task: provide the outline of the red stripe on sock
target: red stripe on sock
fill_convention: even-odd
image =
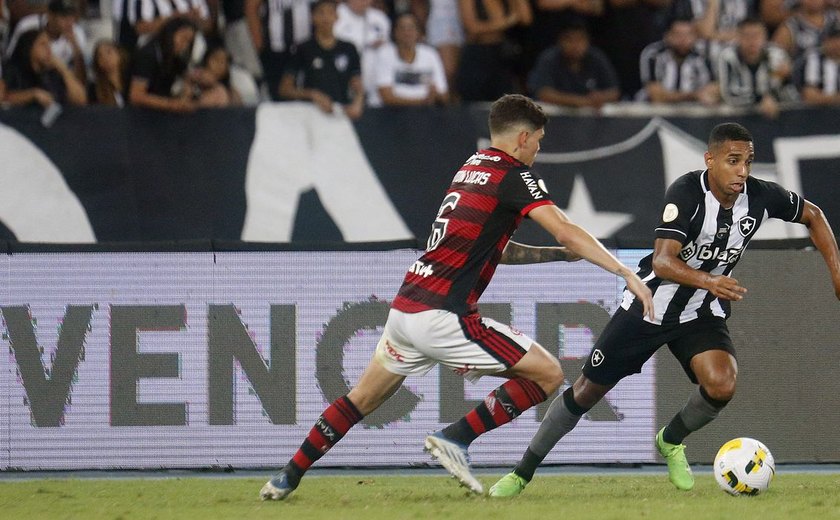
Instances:
[[[465,418],[471,429],[472,429],[476,436],[480,435],[486,431],[486,429],[484,424],[478,415],[475,410],[471,410],[465,417]]]

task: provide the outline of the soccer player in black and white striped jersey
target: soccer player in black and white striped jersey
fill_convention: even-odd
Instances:
[[[668,464],[669,478],[678,489],[689,490],[695,481],[685,458],[683,440],[691,433],[710,423],[734,396],[737,371],[735,352],[726,323],[732,301],[740,301],[747,292],[730,274],[762,223],[770,217],[805,225],[829,269],[835,295],[840,300],[840,254],[832,229],[819,207],[777,184],[749,177],[754,155],[752,136],[742,125],[726,122],[713,128],[705,156],[706,170],[689,172],[675,181],[666,192],[661,224],[656,228],[654,252],[640,261],[638,273],[654,294],[654,319],[644,317],[637,299],[625,292],[624,301],[596,342],[578,380],[554,401],[517,467],[490,489],[490,496],[513,496],[521,492],[551,448],[622,378],[641,371],[643,364],[666,342],[690,379],[699,386],[680,412],[656,435],[655,444]]]
[[[802,100],[806,103],[812,105],[840,105],[840,22],[827,30],[821,46],[808,52],[801,60],[797,62],[795,77],[795,81],[801,93]]]
[[[706,58],[696,51],[696,45],[698,40],[693,21],[686,19],[676,19],[671,22],[663,40],[652,43],[643,50],[640,57],[640,70],[643,87],[643,97],[655,103],[701,102],[707,105],[715,104],[719,99],[718,87],[714,81],[710,66]]]

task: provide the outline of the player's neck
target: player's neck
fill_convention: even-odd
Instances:
[[[516,159],[521,161],[521,158],[519,154],[519,148],[517,144],[513,142],[509,142],[508,140],[500,140],[491,140],[491,147],[504,152],[510,156]]]

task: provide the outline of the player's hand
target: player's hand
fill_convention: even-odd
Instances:
[[[726,276],[717,275],[712,277],[712,282],[708,290],[715,296],[722,299],[732,301],[740,301],[745,293],[747,292],[747,289],[739,285],[736,279]]]
[[[655,314],[652,293],[646,284],[634,273],[630,273],[625,279],[627,283],[627,288],[642,302],[644,314],[646,316],[652,321],[655,319]]]

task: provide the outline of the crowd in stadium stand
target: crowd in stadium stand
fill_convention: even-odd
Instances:
[[[622,100],[662,104],[691,103],[753,107],[772,118],[784,102],[840,106],[840,0],[341,0],[31,0],[0,0],[1,105],[132,105],[173,112],[234,105],[254,105],[262,101],[309,100],[327,112],[341,108],[352,118],[359,117],[365,107],[444,105],[452,103],[493,100],[505,93],[520,91],[546,104],[596,108]],[[108,38],[95,38],[86,30],[109,15]]]

